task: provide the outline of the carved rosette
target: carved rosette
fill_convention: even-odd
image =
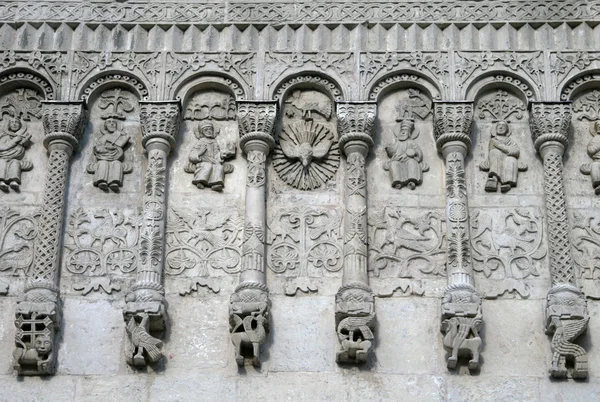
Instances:
[[[337,103],[337,119],[340,136],[340,146],[347,158],[347,169],[345,187],[344,252],[342,285],[336,295],[335,315],[336,319],[336,330],[340,345],[336,358],[337,363],[362,363],[366,362],[374,340],[373,332],[375,320],[374,297],[369,285],[367,265],[368,254],[367,249],[367,201],[365,158],[373,144],[377,104],[374,102]]]
[[[179,101],[163,101],[161,102],[140,102],[140,118],[142,130],[142,142],[148,156],[144,187],[142,221],[139,250],[140,264],[138,268],[136,281],[132,286],[126,296],[126,304],[123,314],[129,339],[126,349],[126,360],[128,364],[139,367],[156,362],[162,357],[162,342],[157,338],[165,329],[167,317],[162,282],[164,259],[165,217],[166,205],[167,157],[175,143],[175,137],[178,133],[181,108]]]
[[[76,149],[81,138],[86,117],[86,111],[84,102],[71,102],[43,101],[42,118],[45,134],[44,143],[48,151],[47,172],[45,182],[42,209],[34,242],[34,257],[32,266],[29,271],[24,293],[19,298],[17,302],[15,325],[17,329],[15,338],[16,348],[13,353],[13,368],[21,375],[54,375],[57,349],[56,341],[56,332],[60,326],[60,307],[58,281],[58,275],[65,204],[65,193],[71,156]]]
[[[545,201],[548,225],[550,271],[552,279],[552,286],[547,296],[546,319],[546,332],[553,336],[551,344],[553,353],[552,365],[549,371],[552,377],[563,378],[570,376],[574,378],[586,378],[588,374],[587,356],[585,350],[572,342],[586,331],[589,319],[586,300],[579,287],[573,261],[570,240],[570,227],[567,213],[563,174],[563,156],[568,140],[568,134],[571,118],[571,102],[531,102],[530,107],[530,121],[532,137],[536,148],[543,160]],[[572,369],[568,369],[566,365],[567,358],[574,364]]]
[[[238,122],[240,137],[240,146],[247,157],[246,203],[240,281],[230,299],[229,312],[231,339],[235,348],[235,358],[238,365],[243,366],[245,362],[244,349],[251,349],[251,358],[253,366],[260,366],[260,347],[264,342],[269,329],[269,312],[270,304],[266,282],[265,269],[266,207],[266,158],[274,147],[273,131],[277,113],[277,101],[241,101],[237,103]]]
[[[482,342],[478,334],[482,321],[481,296],[474,286],[470,236],[469,213],[464,160],[471,146],[470,134],[473,115],[473,102],[434,102],[434,122],[436,142],[439,151],[445,159],[446,177],[446,223],[447,241],[446,264],[448,283],[442,302],[442,325],[441,329],[444,334],[443,345],[448,352],[447,367],[453,369],[457,367],[459,356],[465,354],[469,356],[468,366],[471,371],[479,368],[479,354]]]

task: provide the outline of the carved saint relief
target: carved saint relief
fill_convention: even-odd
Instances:
[[[273,155],[273,165],[280,178],[289,185],[300,190],[313,190],[323,187],[335,174],[339,166],[339,149],[335,132],[335,126],[332,121],[333,109],[333,103],[327,95],[314,90],[294,90],[284,103],[284,114],[283,127],[279,135],[279,140]]]
[[[0,102],[0,190],[7,192],[20,190],[22,172],[31,170],[33,166],[32,162],[24,158],[26,151],[30,144],[31,138],[26,122],[30,121],[32,117],[37,119],[41,118],[41,98],[35,90],[21,88],[15,90],[4,97]]]
[[[235,157],[236,147],[235,142],[222,138],[219,123],[230,120],[235,120],[235,101],[230,95],[216,91],[195,93],[186,109],[185,119],[191,122],[189,126],[196,139],[188,155],[188,164],[184,167],[184,171],[193,175],[192,184],[199,189],[209,188],[215,191],[222,191],[225,185],[225,175],[233,172],[233,165],[225,161]]]
[[[420,91],[413,89],[408,89],[408,99],[400,98],[396,106],[396,123],[391,129],[392,133],[387,135],[391,140],[385,148],[389,161],[385,162],[384,169],[389,171],[392,187],[399,189],[407,187],[413,190],[423,182],[423,172],[429,171],[429,165],[423,161],[423,153],[420,147],[415,141],[420,132],[415,128],[415,118],[424,119],[431,111],[430,102]]]
[[[489,172],[484,191],[495,192],[499,190],[504,193],[517,186],[518,172],[527,171],[527,165],[519,161],[520,153],[520,146],[511,136],[510,118],[520,120],[524,117],[525,105],[518,99],[510,95],[505,91],[497,91],[491,96],[486,97],[478,102],[478,114],[480,119],[490,118],[493,125],[489,146],[488,159],[479,165],[480,171]]]
[[[123,184],[124,174],[132,172],[133,168],[131,162],[125,162],[125,152],[131,142],[131,137],[126,131],[123,126],[124,121],[134,112],[137,101],[132,93],[116,88],[104,92],[100,95],[99,102],[101,125],[99,132],[94,134],[93,154],[96,160],[87,166],[87,172],[94,175],[93,180],[93,185],[104,191],[110,191],[119,192]]]
[[[582,174],[590,176],[594,190],[596,195],[600,194],[600,103],[600,91],[594,90],[578,98],[573,104],[573,110],[576,114],[579,121],[584,120],[589,121],[589,132],[592,137],[587,145],[587,154],[592,161],[581,165],[580,170]]]

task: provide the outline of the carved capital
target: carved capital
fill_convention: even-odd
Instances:
[[[469,101],[458,101],[454,102],[434,102],[434,131],[438,150],[442,152],[445,144],[452,143],[457,143],[464,149],[465,154],[469,151],[471,144],[470,138],[473,115],[473,102]]]
[[[161,142],[169,145],[169,151],[172,150],[175,144],[175,138],[179,130],[180,117],[181,109],[181,105],[179,101],[142,101],[140,104],[140,120],[142,131],[142,144],[146,149],[149,142]]]
[[[240,146],[246,154],[254,150],[260,150],[264,149],[266,144],[268,148],[265,153],[269,153],[274,148],[275,144],[273,137],[273,131],[277,115],[277,111],[278,101],[237,101],[237,115],[240,137]]]
[[[44,143],[45,147],[49,149],[51,145],[59,144],[63,144],[70,148],[70,153],[77,148],[78,144],[82,137],[87,114],[86,106],[84,101],[75,101],[71,102],[57,101],[42,101],[42,120],[45,132]]]
[[[340,146],[346,155],[356,152],[361,152],[365,157],[373,143],[373,137],[375,133],[375,121],[377,109],[377,102],[338,102],[336,108],[338,129],[340,137]]]
[[[542,147],[548,145],[549,142],[560,147],[559,151],[561,156],[568,143],[568,132],[572,114],[571,102],[532,102],[529,104],[530,114],[530,125],[532,137],[535,147],[538,152],[542,153]]]

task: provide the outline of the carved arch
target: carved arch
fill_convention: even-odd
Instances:
[[[77,99],[88,101],[93,100],[95,96],[109,89],[117,87],[123,87],[129,90],[137,96],[138,100],[148,100],[150,95],[148,88],[144,82],[140,78],[133,74],[121,71],[108,71],[101,74],[94,75],[78,88]]]
[[[318,72],[313,72],[310,71],[286,76],[273,86],[274,90],[271,94],[271,99],[277,100],[280,102],[285,99],[292,89],[297,89],[301,88],[308,89],[318,89],[328,94],[333,100],[337,102],[345,100],[348,96],[344,92],[338,81],[325,74]]]
[[[564,83],[559,92],[561,101],[566,101],[573,100],[575,96],[584,91],[591,89],[600,89],[600,70],[594,70],[592,71],[585,71],[572,77]]]
[[[441,100],[441,91],[437,84],[428,77],[412,70],[401,70],[392,72],[381,77],[375,81],[368,91],[368,100],[377,101],[384,95],[396,89],[410,88],[418,88],[432,100]]]
[[[43,75],[35,71],[24,68],[6,69],[0,76],[0,94],[11,90],[18,87],[23,87],[23,86],[35,89],[42,94],[45,100],[52,100],[56,99],[56,91],[50,80]]]
[[[492,89],[500,88],[508,91],[516,96],[526,104],[531,101],[540,100],[539,88],[531,84],[528,79],[513,73],[497,70],[493,71],[489,71],[484,74],[478,75],[471,80],[466,87],[465,95],[460,99],[471,100],[475,100],[485,92]]]
[[[245,100],[249,90],[242,85],[240,81],[228,75],[219,72],[206,70],[202,72],[196,73],[185,78],[172,88],[172,92],[169,93],[169,99],[175,99],[180,100],[184,106],[194,93],[203,89],[217,89],[229,93],[237,100]]]

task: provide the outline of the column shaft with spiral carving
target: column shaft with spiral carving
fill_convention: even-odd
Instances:
[[[374,295],[369,285],[367,261],[368,257],[367,230],[367,196],[365,160],[373,143],[377,105],[373,102],[337,103],[337,118],[340,137],[340,146],[346,156],[347,166],[345,185],[344,249],[344,256],[342,285],[336,295],[335,311],[336,319],[336,332],[341,345],[335,357],[338,363],[366,363],[374,338],[373,332],[375,319]]]
[[[530,106],[530,125],[535,147],[543,160],[545,201],[548,226],[550,272],[552,280],[552,287],[547,294],[546,319],[546,333],[553,335],[552,342],[553,359],[550,371],[551,377],[562,378],[569,376],[576,378],[586,378],[588,374],[588,364],[586,350],[572,342],[586,331],[589,319],[586,300],[578,285],[570,244],[570,228],[567,213],[563,174],[563,156],[568,140],[568,132],[571,119],[571,106],[569,102],[532,102]],[[574,365],[571,370],[566,367],[567,359],[572,360]]]
[[[175,144],[175,137],[178,133],[181,107],[179,101],[165,101],[161,102],[140,102],[140,119],[142,130],[142,143],[146,151],[148,159],[143,188],[143,201],[142,224],[140,234],[140,266],[138,267],[136,280],[126,296],[126,305],[123,313],[129,340],[125,353],[128,364],[140,367],[156,362],[162,357],[162,342],[157,338],[165,329],[167,315],[164,302],[164,291],[162,283],[164,260],[164,246],[166,213],[167,157]]]
[[[229,315],[231,336],[235,349],[235,358],[238,365],[244,365],[245,358],[242,352],[245,346],[252,350],[252,363],[256,366],[260,365],[260,346],[264,342],[269,329],[269,312],[270,304],[266,282],[265,267],[266,211],[266,158],[274,147],[273,130],[277,113],[277,101],[240,101],[237,105],[237,112],[240,135],[240,146],[247,158],[247,167],[245,221],[240,281],[230,299]]]
[[[457,367],[459,356],[466,354],[470,357],[468,366],[471,371],[479,368],[479,355],[482,343],[478,333],[482,323],[481,296],[474,286],[470,239],[469,216],[465,170],[465,159],[470,149],[471,143],[470,137],[473,114],[473,102],[434,102],[434,120],[436,141],[438,150],[444,157],[446,174],[446,228],[447,244],[446,265],[448,280],[448,286],[445,291],[442,303],[442,324],[441,329],[444,334],[443,345],[448,352],[447,367],[453,369]]]
[[[38,223],[38,228],[34,243],[34,255],[32,268],[28,273],[24,294],[18,299],[15,324],[17,328],[13,366],[19,375],[45,375],[54,374],[57,348],[56,341],[56,332],[60,325],[60,306],[58,282],[59,278],[60,256],[65,204],[65,196],[71,156],[75,151],[81,138],[86,115],[84,102],[68,102],[48,101],[43,103],[43,124],[45,133],[44,144],[48,151],[48,159],[41,214]]]

